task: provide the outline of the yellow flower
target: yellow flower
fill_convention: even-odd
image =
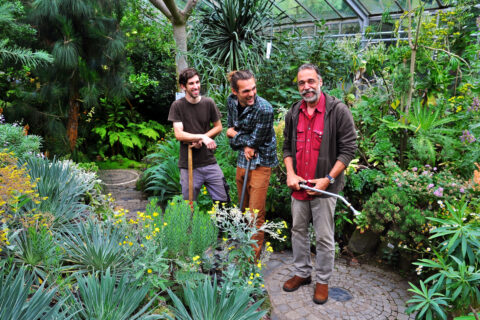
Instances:
[[[155,229],[156,232],[159,232],[160,230],[157,226]]]
[[[153,212],[153,217],[157,217],[159,214],[158,212]]]
[[[166,226],[168,225],[165,221],[163,225]]]
[[[140,245],[143,249],[144,245],[144,244],[140,244]]]
[[[247,284],[252,285],[252,282],[250,281],[247,282],[249,283]]]
[[[256,277],[260,277],[260,274],[258,273],[255,274]]]
[[[148,240],[152,239],[151,238],[150,234],[149,236],[148,234],[145,238]]]
[[[173,202],[171,202],[170,205],[173,206],[176,204]]]
[[[263,284],[261,284],[261,287],[264,288],[266,286]]]
[[[199,259],[201,257],[197,255],[198,256],[193,257],[192,260],[195,261]]]
[[[131,242],[127,243],[131,246],[134,244]]]
[[[225,242],[229,239],[226,238],[224,237],[221,239]]]
[[[147,271],[149,274],[152,273],[152,269],[148,269]]]
[[[122,242],[119,242],[120,247],[122,244]]]
[[[261,262],[258,262],[257,266],[261,271],[262,266]]]

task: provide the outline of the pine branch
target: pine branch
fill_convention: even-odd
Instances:
[[[29,49],[17,47],[7,47],[8,40],[4,40],[0,42],[0,60],[13,60],[16,62],[20,61],[21,64],[34,68],[40,65],[45,65],[53,62],[53,57],[45,51],[39,51],[33,52]]]

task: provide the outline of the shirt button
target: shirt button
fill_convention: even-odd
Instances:
[[[310,139],[307,139],[307,141],[310,141]]]

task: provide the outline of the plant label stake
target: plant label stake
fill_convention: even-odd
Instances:
[[[299,184],[300,188],[316,192],[321,193],[338,198],[344,202],[347,207],[351,209],[353,212],[355,216],[362,214],[354,208],[353,207],[343,196],[329,192],[317,189],[307,186],[305,182],[300,182]]]

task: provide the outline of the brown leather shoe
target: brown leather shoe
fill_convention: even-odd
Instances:
[[[328,299],[328,284],[324,284],[316,283],[315,291],[314,294],[313,298],[313,302],[317,304],[324,304]]]
[[[303,278],[295,275],[295,276],[285,282],[283,286],[283,290],[287,292],[292,292],[297,290],[300,286],[310,284],[311,282],[311,277]]]

